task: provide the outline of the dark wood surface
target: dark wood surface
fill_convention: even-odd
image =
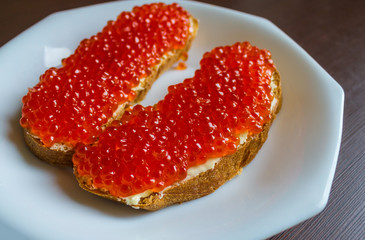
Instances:
[[[345,103],[343,133],[342,143],[334,180],[327,206],[320,214],[271,238],[272,239],[365,239],[365,98],[365,1],[360,0],[227,0],[204,0],[203,2],[214,4],[264,17],[270,20],[285,32],[301,46],[345,89]],[[2,0],[0,4],[0,47],[21,32],[48,15],[58,11],[107,1],[98,0]]]

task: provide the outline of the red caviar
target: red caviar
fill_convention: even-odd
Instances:
[[[179,62],[177,66],[176,65],[176,70],[184,70],[188,67],[187,66],[185,62]]]
[[[73,162],[79,175],[92,178],[94,187],[106,189],[113,195],[119,197],[125,197],[142,192],[146,190],[159,191],[172,184],[185,178],[190,167],[205,163],[207,159],[220,157],[235,153],[239,144],[239,135],[247,131],[254,134],[262,131],[263,125],[271,119],[270,107],[273,97],[270,84],[273,73],[275,69],[270,52],[252,46],[247,42],[216,48],[210,52],[205,53],[201,62],[201,69],[196,71],[194,77],[187,79],[182,83],[169,87],[166,97],[154,106],[144,107],[137,105],[126,112],[120,122],[116,121],[102,133],[98,141],[92,146],[78,146],[73,158]]]
[[[49,147],[56,143],[61,143],[73,146],[80,142],[86,144],[92,143],[102,131],[102,126],[106,124],[121,103],[132,101],[136,95],[132,88],[138,85],[140,79],[150,74],[152,68],[160,61],[162,56],[174,49],[180,49],[184,47],[188,39],[190,25],[189,14],[177,4],[166,5],[162,3],[137,6],[130,12],[122,12],[115,21],[109,21],[102,31],[88,39],[83,40],[73,54],[62,61],[62,67],[48,69],[40,78],[40,82],[34,87],[30,89],[27,95],[23,97],[22,117],[20,121],[21,126],[40,138],[45,146]]]

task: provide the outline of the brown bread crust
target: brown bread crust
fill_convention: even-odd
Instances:
[[[116,113],[114,118],[109,119],[108,123],[104,127],[108,126],[112,121],[120,119],[124,112],[127,107],[143,100],[145,96],[155,81],[162,73],[168,69],[181,58],[184,53],[187,53],[191,46],[192,42],[195,37],[197,33],[198,27],[198,22],[195,18],[191,17],[191,22],[193,29],[191,36],[190,36],[184,49],[174,50],[164,58],[160,64],[153,68],[152,73],[140,84],[143,89],[135,91],[137,94],[135,99],[133,102],[126,104],[118,109]],[[40,139],[30,133],[29,129],[24,129],[24,138],[27,145],[34,154],[40,159],[51,164],[61,166],[65,166],[72,167],[72,156],[75,150],[65,145],[58,147],[49,148],[45,146]]]
[[[269,129],[277,114],[280,111],[282,103],[282,93],[279,73],[275,71],[273,79],[277,87],[274,91],[274,96],[278,101],[275,107],[273,108],[271,121],[265,124],[263,128],[263,131],[255,135],[249,135],[245,143],[239,146],[238,151],[234,154],[223,157],[216,164],[214,168],[201,173],[195,177],[185,181],[177,183],[167,188],[162,192],[152,194],[146,197],[142,197],[136,205],[130,205],[134,208],[138,208],[153,211],[175,204],[193,200],[207,195],[212,193],[225,183],[240,173],[241,173],[243,167],[250,163],[254,158],[266,140],[268,136]],[[88,178],[77,176],[77,172],[74,168],[74,173],[79,183],[80,187],[90,192],[100,196],[126,204],[127,204],[125,199],[112,196],[106,191],[102,189],[96,189],[92,187],[92,181]]]

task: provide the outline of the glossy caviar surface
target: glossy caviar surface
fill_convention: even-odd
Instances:
[[[154,66],[160,62],[162,56],[175,49],[180,49],[184,48],[189,36],[189,29],[190,25],[189,14],[177,4],[166,5],[159,3],[136,7],[130,12],[122,12],[115,21],[109,21],[102,31],[88,39],[83,40],[73,54],[62,61],[62,67],[48,69],[40,78],[40,82],[34,87],[29,89],[28,94],[22,98],[23,105],[21,122],[21,126],[30,130],[32,134],[40,137],[45,146],[49,147],[56,143],[62,143],[73,147],[80,142],[86,144],[94,142],[102,131],[102,126],[106,124],[121,103],[134,101],[136,94],[132,88],[137,86],[141,78],[148,76]]]
[[[275,69],[269,52],[252,46],[247,42],[225,47],[219,47],[204,55],[201,61],[201,69],[196,71],[194,77],[187,79],[182,83],[169,87],[166,97],[154,106],[144,107],[137,105],[125,113],[120,122],[115,121],[100,137],[99,141],[92,146],[78,146],[73,158],[73,162],[78,175],[91,178],[93,187],[109,191],[111,195],[118,197],[125,197],[149,190],[158,192],[177,181],[183,180],[187,175],[187,170],[191,167],[204,163],[210,158],[216,158],[235,153],[239,144],[239,134],[247,132],[254,134],[260,132],[264,124],[271,119],[270,106],[273,98],[270,85],[272,76]]]

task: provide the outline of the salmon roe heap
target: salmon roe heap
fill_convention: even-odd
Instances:
[[[115,21],[109,21],[102,31],[88,39],[83,40],[72,55],[63,60],[61,68],[49,68],[40,78],[40,82],[34,87],[29,89],[28,94],[22,98],[23,106],[20,122],[21,126],[40,138],[45,146],[49,147],[56,143],[62,143],[72,147],[79,143],[89,144],[95,141],[102,131],[103,127],[122,103],[134,101],[136,94],[133,88],[139,85],[141,79],[149,75],[154,66],[158,65],[164,55],[171,51],[184,48],[188,40],[190,32],[190,16],[183,8],[176,4],[166,5],[162,3],[137,6],[130,12],[122,12]]]
[[[251,134],[259,133],[271,118],[270,106],[273,99],[270,83],[275,69],[270,52],[252,46],[247,42],[224,47],[219,47],[204,55],[201,61],[201,69],[196,71],[194,77],[187,79],[182,83],[169,87],[167,96],[154,106],[143,107],[139,104],[127,111],[119,122],[115,121],[101,135],[97,143],[91,146],[78,146],[73,157],[73,162],[79,176],[88,178],[95,188],[107,190],[111,195],[118,197],[125,197],[143,192],[147,190],[158,192],[178,181],[183,180],[187,175],[187,170],[191,167],[205,163],[209,158],[217,158],[235,153],[240,142],[239,135],[247,132]]]

